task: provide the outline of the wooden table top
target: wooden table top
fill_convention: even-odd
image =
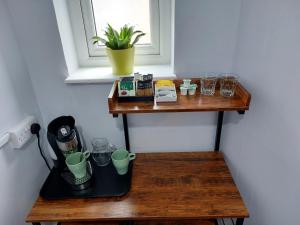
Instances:
[[[235,96],[231,97],[224,97],[220,95],[219,84],[217,84],[215,96],[204,96],[200,94],[200,79],[191,78],[193,83],[197,83],[198,87],[194,96],[181,96],[180,94],[179,87],[183,80],[173,80],[177,88],[177,102],[162,103],[148,102],[118,102],[117,95],[118,97],[118,92],[117,87],[118,81],[115,81],[112,87],[108,100],[109,112],[112,114],[142,113],[150,113],[173,112],[186,112],[209,111],[244,111],[249,109],[250,102],[251,98],[251,94],[239,83],[237,84]]]
[[[46,200],[39,197],[35,203],[27,218],[27,222],[57,221],[62,222],[91,221],[126,220],[197,219],[204,219],[234,217],[249,217],[248,211],[244,204],[242,199],[225,162],[222,153],[218,152],[190,152],[188,153],[139,153],[134,163],[132,184],[131,191],[125,196],[117,198],[101,198],[79,199],[55,200]]]

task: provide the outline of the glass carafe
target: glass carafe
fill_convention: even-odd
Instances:
[[[91,153],[92,157],[95,162],[97,166],[105,166],[109,164],[111,160],[111,155],[114,150],[116,150],[116,147],[112,144],[110,144],[106,138],[94,138],[92,141],[92,145],[93,149]]]

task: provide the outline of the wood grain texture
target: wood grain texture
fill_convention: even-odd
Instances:
[[[134,163],[133,170],[133,177],[131,191],[125,196],[118,198],[69,199],[65,200],[45,200],[40,197],[38,198],[27,218],[27,222],[52,221],[68,222],[87,221],[152,220],[171,220],[198,219],[207,219],[231,217],[237,218],[248,217],[248,212],[228,170],[221,152],[195,152],[191,153],[139,153]]]
[[[214,96],[204,96],[200,94],[200,78],[196,79],[192,77],[192,82],[198,84],[198,87],[194,96],[181,96],[179,90],[177,89],[177,102],[167,103],[143,102],[131,102],[121,103],[117,101],[117,86],[118,80],[113,85],[108,100],[109,111],[111,114],[142,113],[149,113],[172,112],[185,112],[208,111],[229,111],[248,110],[249,108],[251,97],[250,93],[239,83],[237,84],[235,96],[231,97],[224,97],[220,95],[219,86],[219,81],[216,88],[216,92]],[[178,88],[182,82],[182,80],[174,80],[175,86]]]
[[[136,221],[135,220],[134,225],[215,225],[214,221],[212,220],[168,220],[166,221]],[[120,225],[120,223],[116,222],[73,222],[69,223],[61,223],[61,225]]]
[[[118,222],[65,222],[63,223],[59,224],[61,225],[120,225],[120,223]]]
[[[214,221],[212,220],[171,220],[163,221],[157,220],[159,221],[138,221],[134,222],[134,225],[215,225]]]

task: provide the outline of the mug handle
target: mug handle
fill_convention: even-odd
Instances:
[[[93,174],[93,169],[91,164],[90,161],[87,161],[87,164],[89,168],[91,175]]]
[[[84,157],[84,158],[88,159],[89,155],[90,157],[90,152],[87,151],[82,153]]]
[[[134,153],[129,153],[129,159],[130,161],[135,159],[136,158],[136,154]]]

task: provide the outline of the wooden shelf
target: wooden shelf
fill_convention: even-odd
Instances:
[[[219,84],[217,84],[215,96],[206,96],[200,95],[200,78],[196,79],[192,77],[192,82],[199,84],[195,96],[181,96],[178,88],[182,81],[183,80],[174,80],[177,88],[177,94],[178,98],[177,102],[171,103],[140,102],[125,102],[119,103],[117,97],[118,93],[117,87],[118,81],[115,81],[113,85],[110,93],[108,99],[109,112],[114,115],[118,114],[139,113],[149,113],[172,112],[186,112],[209,111],[243,111],[248,110],[251,98],[250,94],[239,82],[236,89],[236,93],[234,97],[224,97],[220,95],[219,90]]]
[[[249,216],[247,209],[232,178],[223,156],[222,152],[184,152],[180,153],[138,153],[134,162],[132,184],[130,192],[126,196],[113,198],[66,199],[60,200],[45,200],[39,196],[27,218],[27,222],[59,221],[62,222],[80,222],[134,220],[142,221],[177,220],[187,220],[191,219],[208,220],[218,218],[244,218]]]
[[[136,221],[132,224],[135,225],[215,225],[214,221],[212,220],[180,220],[176,221],[168,220],[166,221]],[[61,223],[61,225],[121,225],[121,223],[117,222],[77,222],[73,223]]]

